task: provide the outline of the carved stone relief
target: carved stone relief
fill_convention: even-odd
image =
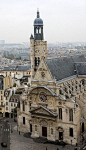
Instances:
[[[39,109],[34,112],[36,113],[48,115],[50,115],[50,113],[49,113],[45,110],[42,108]]]
[[[41,120],[40,123],[42,126],[47,126],[48,125],[47,121],[43,120]]]

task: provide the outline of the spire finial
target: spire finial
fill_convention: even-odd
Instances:
[[[37,12],[39,12],[39,8],[37,8]]]
[[[39,15],[39,9],[37,7],[37,18],[41,17]]]

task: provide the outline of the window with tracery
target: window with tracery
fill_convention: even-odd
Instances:
[[[63,120],[62,119],[62,108],[59,108],[59,119]]]
[[[71,108],[69,111],[69,121],[73,121],[73,110]]]

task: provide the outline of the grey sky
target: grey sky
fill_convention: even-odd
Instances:
[[[40,13],[40,17],[43,19],[44,25],[44,38],[49,42],[47,43],[53,42],[57,42],[55,41],[62,42],[75,42],[79,41],[86,42],[86,0],[40,0],[0,0],[0,40],[6,40],[6,43],[12,43],[17,42],[15,43],[24,42],[29,42],[29,38],[31,33],[33,33],[33,22],[36,17],[37,8],[39,8]]]

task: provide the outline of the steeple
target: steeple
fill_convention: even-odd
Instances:
[[[40,63],[42,56],[45,60],[47,57],[47,41],[44,41],[43,38],[43,21],[40,17],[39,9],[38,11],[37,9],[36,15],[36,19],[34,21],[34,37],[31,33],[30,39],[30,43],[31,57],[31,74],[33,79],[35,74],[35,73],[37,70]]]
[[[34,39],[37,40],[43,40],[43,21],[40,17],[39,12],[39,10],[37,10],[37,17],[34,21]]]

